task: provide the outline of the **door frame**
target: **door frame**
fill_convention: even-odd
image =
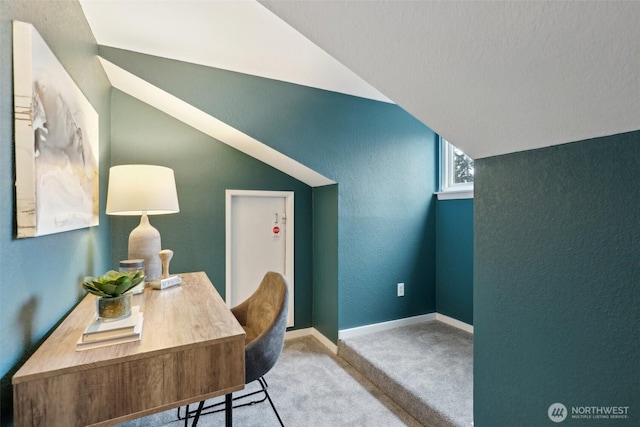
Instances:
[[[270,197],[285,198],[285,219],[286,223],[285,242],[285,275],[289,284],[289,291],[288,318],[287,327],[294,327],[294,235],[294,191],[288,191],[241,190],[234,189],[227,189],[225,192],[225,301],[228,307],[230,307],[231,296],[232,292],[231,287],[232,280],[231,253],[232,236],[231,235],[232,225],[231,208],[234,197]]]

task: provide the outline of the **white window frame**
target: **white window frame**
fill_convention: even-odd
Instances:
[[[441,172],[440,176],[441,180],[441,191],[436,193],[439,200],[458,199],[464,199],[473,198],[474,183],[454,183],[454,173],[455,169],[454,162],[454,146],[442,137],[440,137],[441,149]]]

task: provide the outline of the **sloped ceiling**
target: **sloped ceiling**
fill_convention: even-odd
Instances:
[[[640,129],[640,2],[499,1],[485,2],[457,1],[261,1],[264,5],[406,110],[475,158],[485,157]]]
[[[120,0],[79,0],[98,45],[111,47],[233,71],[372,99],[383,102],[391,102],[382,94],[255,1]],[[293,159],[286,156],[174,96],[115,65],[101,58],[103,66],[112,86],[219,140],[313,187],[333,184],[334,182]]]
[[[173,117],[211,137],[259,160],[277,169],[310,186],[315,187],[334,184],[335,182],[253,138],[219,120],[203,111],[110,62],[104,58],[100,58],[101,63],[113,87]]]
[[[172,59],[324,89],[386,102],[391,101],[343,65],[318,47],[256,1],[186,0],[79,0],[98,44]]]
[[[261,76],[387,102],[393,101],[475,158],[486,157],[640,129],[640,10],[640,2],[512,2],[386,1],[194,1],[80,0],[99,44]]]

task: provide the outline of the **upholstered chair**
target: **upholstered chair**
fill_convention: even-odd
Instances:
[[[246,332],[245,345],[245,384],[258,380],[260,387],[258,391],[234,397],[234,401],[241,402],[250,396],[264,393],[264,398],[246,403],[235,404],[233,408],[250,405],[268,400],[276,415],[282,427],[283,423],[267,390],[268,386],[263,376],[273,368],[282,351],[287,322],[288,304],[288,281],[282,274],[274,272],[267,272],[256,291],[246,300],[230,310]],[[187,410],[186,424],[187,419],[194,416],[194,426],[199,416],[222,410],[213,408],[222,404],[218,404],[207,406],[199,405],[198,410],[191,413]],[[180,419],[180,410],[177,415]]]

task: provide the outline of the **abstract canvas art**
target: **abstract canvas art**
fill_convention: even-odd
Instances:
[[[74,82],[40,35],[31,24],[14,21],[13,26],[15,147],[17,238],[33,237],[98,225],[99,211],[99,180],[98,145],[99,135],[98,114]]]

